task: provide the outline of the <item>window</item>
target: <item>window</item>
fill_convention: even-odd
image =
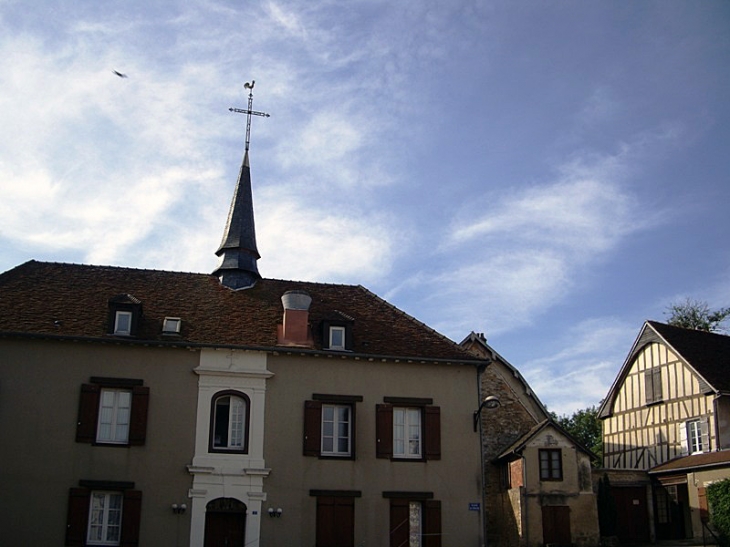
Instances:
[[[384,492],[383,496],[390,499],[389,546],[394,547],[441,547],[441,502],[433,499],[433,494],[429,492],[418,493],[402,492]]]
[[[136,336],[142,313],[142,304],[140,300],[129,294],[120,294],[108,300],[109,309],[108,324],[108,333],[121,336]]]
[[[116,378],[92,377],[89,383],[81,386],[76,432],[76,442],[116,446],[145,445],[146,430],[149,401],[149,388],[142,385],[143,380]]]
[[[121,536],[122,494],[117,492],[91,492],[89,514],[89,521],[87,541],[87,545],[119,545]]]
[[[422,454],[421,443],[421,408],[405,408],[397,407],[393,409],[393,453],[394,457],[412,458],[420,458]]]
[[[681,425],[681,436],[682,452],[685,454],[696,454],[709,451],[709,428],[707,418],[701,418],[688,421]]]
[[[563,479],[562,472],[562,453],[561,449],[540,449],[539,452],[540,474],[540,480],[545,481],[560,481]]]
[[[322,406],[322,444],[321,453],[336,456],[350,456],[351,429],[351,407],[348,405],[334,405],[328,404]]]
[[[163,322],[163,327],[162,332],[167,335],[174,334],[179,334],[181,326],[181,319],[174,317],[166,317]]]
[[[131,335],[132,317],[132,313],[128,311],[116,311],[115,315],[114,334],[121,335]]]
[[[100,481],[80,481],[81,487],[70,489],[69,494],[65,545],[74,546],[92,545],[97,546],[109,546],[122,545],[137,546],[139,542],[139,535],[142,493],[134,489],[134,483],[128,482]]]
[[[661,369],[655,368],[644,373],[645,389],[645,398],[647,404],[658,402],[663,400],[662,387]]]
[[[100,393],[100,402],[98,426],[96,441],[102,443],[127,443],[129,435],[129,425],[131,405],[131,391],[127,390],[109,389],[102,389]]]
[[[322,341],[323,348],[338,351],[351,351],[353,348],[353,336],[354,318],[337,311],[323,321],[321,325]]]
[[[314,394],[311,400],[305,401],[304,418],[304,432],[303,451],[305,456],[314,456],[326,458],[355,459],[355,447],[356,403],[363,400],[362,396],[352,395]]]
[[[309,495],[317,497],[316,520],[316,547],[354,547],[355,543],[354,536],[355,498],[362,496],[360,491],[333,491],[311,490]]]
[[[341,326],[330,326],[329,331],[329,348],[337,350],[345,350],[345,327]]]
[[[385,404],[376,405],[376,455],[380,458],[388,458],[407,461],[419,461],[433,459],[440,459],[440,447],[441,443],[440,432],[440,408],[432,405],[432,399],[389,397],[384,397]]]
[[[245,394],[233,391],[227,391],[220,393],[213,397],[211,417],[211,451],[232,451],[246,453],[248,449],[248,419],[249,399]]]

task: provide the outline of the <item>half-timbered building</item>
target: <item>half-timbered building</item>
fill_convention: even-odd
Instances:
[[[730,336],[676,327],[648,320],[641,330],[599,411],[599,416],[603,420],[604,466],[610,473],[613,494],[618,506],[619,532],[628,540],[702,538],[707,514],[704,493],[705,486],[714,480],[730,476],[730,406],[730,376],[727,371],[730,354]]]

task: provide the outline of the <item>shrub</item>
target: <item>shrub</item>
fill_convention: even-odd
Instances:
[[[730,479],[726,479],[714,483],[708,486],[706,492],[710,508],[711,522],[720,535],[723,544],[727,546],[730,541]]]

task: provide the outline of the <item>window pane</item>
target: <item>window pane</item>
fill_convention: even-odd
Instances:
[[[243,448],[243,433],[245,402],[240,397],[231,397],[230,422],[230,447],[235,448]]]
[[[322,452],[337,455],[341,455],[345,456],[350,454],[350,424],[349,420],[351,409],[348,405],[322,405]]]
[[[214,442],[214,446],[226,448],[228,445],[228,433],[230,402],[230,398],[226,396],[217,399],[215,405],[215,419]]]

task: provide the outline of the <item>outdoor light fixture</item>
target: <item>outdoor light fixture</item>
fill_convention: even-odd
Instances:
[[[179,505],[175,503],[171,507],[174,514],[183,514],[186,512],[187,506],[185,503]]]
[[[499,400],[496,396],[491,395],[484,398],[479,407],[473,414],[473,423],[474,431],[477,432],[477,426],[481,413],[484,408],[493,409],[497,408],[502,405]]]
[[[282,508],[280,508],[274,509],[273,507],[269,507],[268,509],[268,513],[270,517],[274,518],[279,518],[281,517],[283,512]]]

